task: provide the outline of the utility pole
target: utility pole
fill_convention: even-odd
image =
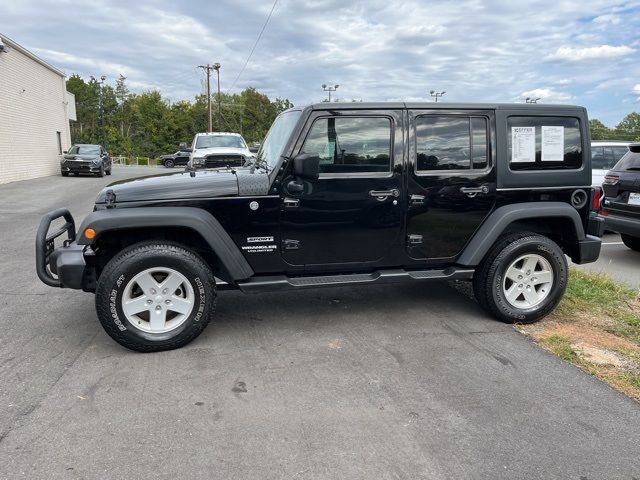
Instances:
[[[222,131],[221,114],[221,106],[220,83],[220,70],[221,64],[219,63],[214,63],[212,67],[217,73],[217,92],[218,114],[218,120],[217,124],[218,128],[218,131]]]
[[[104,147],[106,143],[105,141],[104,122],[103,96],[103,84],[106,79],[106,75],[102,75],[100,78],[100,82],[98,82],[99,86],[99,115],[100,132],[99,134],[100,138],[100,142]]]
[[[213,66],[209,64],[205,65],[199,65],[198,68],[201,68],[206,71],[207,77],[207,90],[208,112],[208,132],[212,132],[212,113],[211,104],[210,85],[210,81],[211,71],[213,68]]]
[[[328,93],[328,101],[330,104],[331,100],[331,92],[336,91],[339,86],[338,84],[337,84],[333,86],[328,86],[325,84],[322,85],[323,91],[329,92]]]
[[[430,94],[432,97],[435,97],[435,101],[436,103],[438,102],[438,98],[444,96],[442,95],[446,94],[446,91],[438,92],[434,91],[436,90],[432,90],[431,89]]]

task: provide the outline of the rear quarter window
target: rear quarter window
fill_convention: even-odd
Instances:
[[[580,169],[583,164],[583,156],[582,139],[579,118],[570,117],[533,116],[512,116],[507,119],[508,160],[511,171],[536,170],[551,170]]]
[[[618,171],[624,171],[631,170],[640,171],[640,152],[628,151],[620,160],[614,167],[613,170]]]

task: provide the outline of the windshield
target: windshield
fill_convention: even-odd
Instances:
[[[301,114],[301,111],[289,111],[278,116],[275,120],[267,134],[264,141],[257,154],[258,160],[266,163],[269,171],[273,170],[277,163],[279,158],[282,154],[289,138]]]
[[[68,152],[69,154],[92,155],[99,155],[100,151],[100,147],[95,145],[75,145],[70,148]]]
[[[242,137],[234,135],[203,135],[197,137],[196,144],[196,148],[216,148],[220,147],[227,148],[246,148],[246,145]]]
[[[617,171],[634,170],[640,170],[640,152],[630,151],[625,154],[615,166],[613,170]]]

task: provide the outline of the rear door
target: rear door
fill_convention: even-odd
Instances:
[[[409,141],[408,195],[409,201],[407,224],[407,254],[414,259],[427,259],[431,263],[449,263],[456,257],[491,210],[495,202],[495,139],[492,135],[495,119],[493,110],[409,110],[410,132]]]

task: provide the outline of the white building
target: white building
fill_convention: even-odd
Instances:
[[[15,181],[57,174],[61,171],[59,165],[62,152],[70,147],[70,131],[69,120],[75,120],[75,97],[66,91],[65,74],[36,56],[15,42],[0,33],[0,184]]]

